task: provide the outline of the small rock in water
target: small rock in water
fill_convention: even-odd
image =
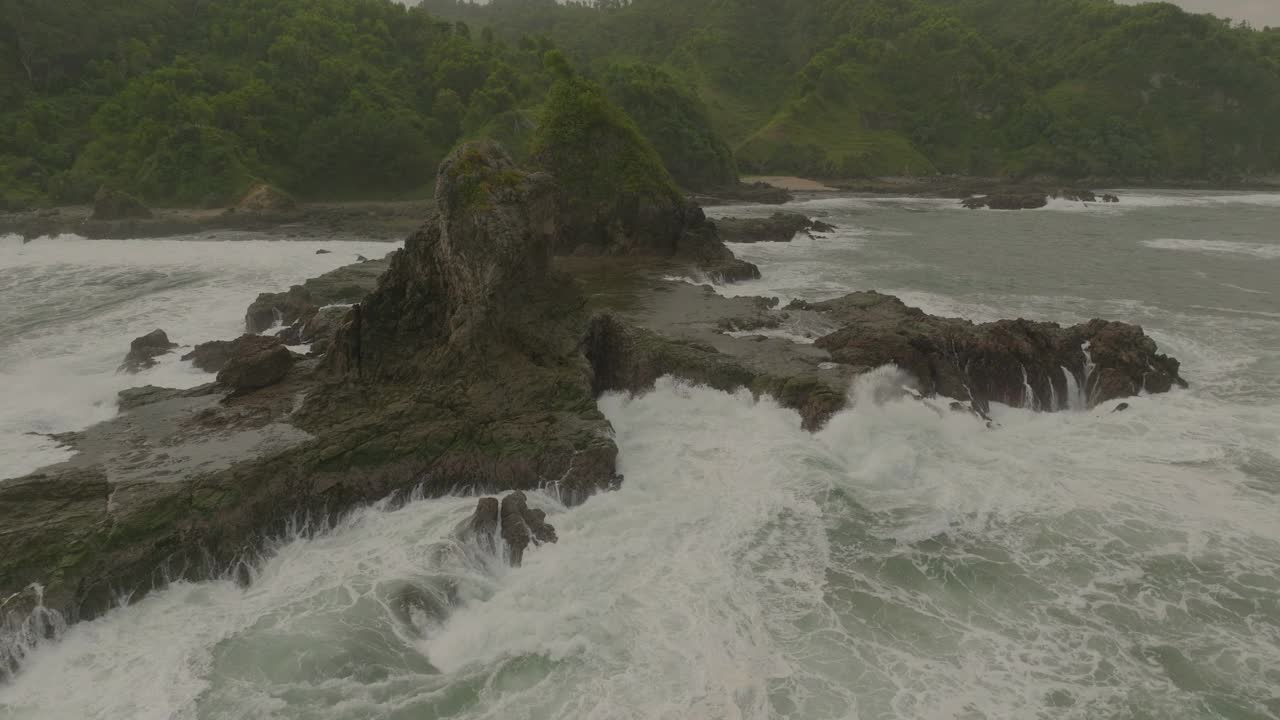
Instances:
[[[524,552],[529,546],[558,542],[555,528],[547,523],[545,511],[528,508],[526,494],[516,491],[506,496],[501,502],[491,497],[481,498],[473,515],[459,526],[455,534],[461,539],[473,539],[488,552],[498,552],[494,539],[501,527],[501,539],[507,547],[510,564],[516,567],[521,565]]]
[[[157,329],[132,341],[130,349],[119,370],[133,374],[157,365],[155,358],[165,354],[179,346],[171,342],[163,330]]]
[[[322,255],[331,254],[331,251],[324,249],[318,249],[315,254],[318,255]]]
[[[1113,413],[1117,413],[1126,411],[1130,409],[1130,404],[1122,402],[1113,410]]]

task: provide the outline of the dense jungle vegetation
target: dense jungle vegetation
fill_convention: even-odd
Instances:
[[[485,136],[501,140],[519,157],[527,157],[557,72],[545,60],[555,47],[613,104],[626,113],[683,187],[699,189],[732,182],[739,170],[835,177],[935,174],[1102,176],[1149,180],[1181,178],[1228,181],[1277,171],[1280,160],[1280,32],[1240,27],[1164,4],[1117,6],[1109,0],[641,0],[559,4],[551,0],[495,0],[487,5],[430,0],[415,8],[379,0],[0,0],[0,201],[12,205],[84,202],[104,183],[129,190],[154,203],[220,205],[262,178],[309,198],[391,197],[424,193],[439,160],[461,139]]]

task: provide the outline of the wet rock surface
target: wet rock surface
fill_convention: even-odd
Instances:
[[[341,267],[279,293],[263,293],[251,304],[246,313],[246,330],[250,333],[259,333],[278,325],[284,327],[298,326],[299,330],[323,308],[339,305],[347,306],[360,301],[377,285],[378,280],[390,266],[393,254],[378,260],[369,260]]]
[[[254,353],[284,344],[279,337],[247,334],[231,341],[209,341],[195,346],[193,350],[180,358],[184,361],[191,361],[195,367],[207,372],[218,373],[235,357]]]
[[[217,382],[239,392],[247,392],[271,386],[283,380],[295,362],[295,357],[288,348],[277,342],[273,344],[242,344],[217,374]]]
[[[724,242],[743,243],[770,242],[789,242],[802,233],[824,233],[834,231],[835,227],[799,213],[779,212],[765,218],[725,218],[714,221]]]
[[[529,508],[527,496],[522,491],[516,491],[501,499],[489,497],[479,499],[476,511],[459,527],[457,534],[460,539],[475,542],[492,555],[501,553],[512,566],[519,567],[529,547],[550,543],[556,543],[558,539],[554,527],[546,522],[545,511]]]
[[[119,369],[120,371],[135,374],[143,370],[153,367],[157,364],[157,358],[170,352],[179,346],[171,341],[163,330],[157,329],[132,341],[130,348]]]
[[[1048,203],[1048,195],[1042,192],[1028,192],[1026,193],[1000,193],[968,198],[961,202],[962,206],[969,209],[1015,210],[1044,208]]]
[[[1082,409],[1110,400],[1132,396],[1142,392],[1166,392],[1176,385],[1185,387],[1178,361],[1158,353],[1155,343],[1136,325],[1098,320],[1066,328],[1054,323],[1008,320],[979,324],[959,319],[930,316],[892,296],[872,292],[856,293],[824,303],[798,303],[793,307],[819,311],[843,328],[816,341],[818,347],[829,352],[835,362],[870,368],[893,363],[915,377],[923,392],[971,402],[984,413],[992,402],[1045,411],[1069,409],[1074,402]]]

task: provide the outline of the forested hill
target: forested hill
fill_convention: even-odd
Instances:
[[[439,15],[493,28],[500,36],[541,35],[562,46],[576,62],[589,67],[630,59],[662,64],[700,95],[744,170],[834,176],[947,173],[1126,177],[1137,180],[1190,179],[1225,181],[1275,172],[1280,160],[1280,33],[1236,27],[1211,16],[1189,14],[1168,3],[1124,6],[1105,0],[640,0],[561,5],[549,0],[493,0],[487,7],[449,0],[425,0],[424,5]]]
[[[550,0],[495,0],[487,6],[432,0],[414,8],[381,0],[0,0],[0,205],[84,202],[103,184],[118,186],[156,203],[223,204],[260,178],[310,198],[384,197],[423,192],[441,158],[461,139],[488,136],[504,142],[518,157],[526,153],[553,78],[543,59],[557,46],[633,120],[683,187],[698,189],[733,181],[739,170],[837,177],[947,173],[1229,180],[1276,172],[1280,158],[1280,33],[1238,28],[1167,5],[1117,6],[1108,0],[641,0],[562,5]]]
[[[104,184],[131,191],[154,203],[221,205],[262,178],[308,198],[391,197],[424,192],[440,161],[460,139],[495,137],[519,157],[526,153],[553,78],[543,63],[553,44],[544,37],[524,36],[507,41],[461,22],[442,21],[422,10],[385,0],[0,0],[0,206],[85,202]],[[628,106],[679,182],[692,190],[737,181],[730,148],[716,135],[696,98],[659,68],[623,62],[603,68],[599,79],[616,101]]]

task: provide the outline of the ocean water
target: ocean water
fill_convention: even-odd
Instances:
[[[798,416],[772,402],[663,380],[648,396],[602,398],[621,449],[622,488],[569,509],[545,494],[530,498],[559,529],[559,544],[537,548],[517,570],[451,537],[475,499],[459,498],[364,508],[329,528],[300,528],[268,553],[248,590],[227,581],[178,584],[31,649],[17,675],[0,688],[0,718],[438,718],[1145,719],[1280,718],[1280,254],[1280,195],[1134,192],[1112,207],[1056,203],[1043,210],[1017,213],[959,211],[947,200],[829,197],[796,203],[839,227],[828,236],[736,247],[765,277],[721,292],[823,300],[857,288],[890,291],[931,312],[982,319],[1013,316],[1072,322],[1099,316],[1138,322],[1183,364],[1191,390],[1130,400],[1131,408],[1041,414],[997,406],[997,429],[896,396],[900,373],[883,367],[850,387],[852,405],[816,435],[800,431]],[[94,260],[64,241],[49,241],[48,261],[15,265],[13,246],[0,257],[0,326],[33,357],[58,347],[67,365],[35,363],[22,379],[51,378],[26,409],[0,408],[0,428],[20,429],[40,403],[60,411],[55,429],[108,415],[106,378],[79,385],[73,358],[102,355],[90,377],[109,373],[129,338],[156,325],[186,335],[238,329],[244,306],[258,290],[292,283],[342,255],[313,256],[315,245],[236,244],[237,254],[175,246],[166,265],[153,244],[123,242]],[[69,257],[93,264],[166,276],[196,265],[205,274],[183,305],[160,277],[99,295],[85,290],[36,318],[11,309],[19,297],[61,297],[56,272]],[[435,598],[427,612],[402,610],[407,587]],[[202,380],[176,365],[152,370],[161,383]],[[772,212],[773,208],[715,208],[718,215]],[[34,463],[43,448],[0,455]],[[20,351],[0,344],[3,373]]]

